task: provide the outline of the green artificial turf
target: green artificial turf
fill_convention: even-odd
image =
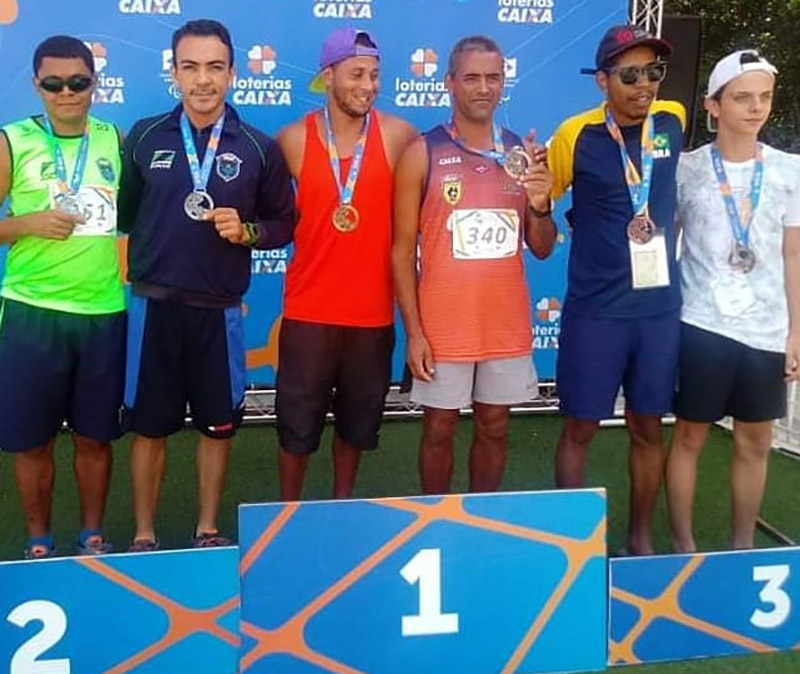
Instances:
[[[236,538],[236,506],[241,502],[271,501],[278,498],[275,427],[245,427],[236,438],[220,520],[222,533]],[[356,497],[418,494],[417,455],[420,421],[385,421],[379,450],[363,457]],[[196,502],[194,457],[195,433],[188,431],[171,437],[157,527],[163,548],[186,547],[195,518]],[[701,550],[723,549],[729,539],[729,498],[727,480],[731,441],[729,433],[714,429],[699,464],[695,535]],[[553,485],[553,454],[561,422],[557,417],[530,416],[514,418],[510,428],[509,455],[503,490],[551,489]],[[609,550],[613,552],[624,546],[627,514],[627,437],[624,429],[603,429],[593,443],[589,468],[589,486],[606,486],[609,497]],[[800,462],[773,453],[762,517],[797,541],[800,536],[800,489]],[[800,654],[782,653],[778,654],[647,666],[637,670],[645,674],[772,674],[800,673]],[[59,437],[53,529],[61,554],[74,553],[78,514],[77,496],[71,474],[71,451],[68,437]],[[128,462],[130,439],[125,437],[115,445],[115,467],[106,518],[106,531],[118,550],[126,547],[133,529]],[[18,559],[25,541],[21,512],[13,481],[12,457],[0,454],[0,528],[5,534],[0,540],[0,559]],[[312,458],[303,498],[320,499],[329,497],[331,489],[330,427],[326,429],[321,452]],[[457,436],[453,491],[464,491],[467,486],[467,454],[471,433],[471,421],[463,418]],[[657,512],[654,531],[658,551],[668,552],[668,527],[663,496]],[[775,542],[759,533],[759,546],[775,546]]]

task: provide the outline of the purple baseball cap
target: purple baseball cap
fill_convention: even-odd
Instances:
[[[379,52],[376,42],[367,31],[353,28],[342,28],[334,31],[329,35],[323,44],[320,55],[319,64],[319,70],[310,83],[309,90],[315,93],[324,93],[325,89],[321,74],[324,69],[351,57],[368,56],[379,58]],[[357,40],[362,35],[374,46],[358,44]]]
[[[606,32],[600,43],[596,52],[595,69],[582,69],[581,72],[585,74],[593,74],[609,66],[616,57],[633,48],[640,46],[646,46],[652,48],[659,57],[668,57],[672,52],[672,46],[665,40],[656,37],[641,27],[628,25],[619,25],[611,28]]]

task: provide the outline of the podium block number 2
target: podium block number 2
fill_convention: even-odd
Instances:
[[[14,654],[10,662],[9,674],[71,674],[70,659],[61,659],[39,660],[39,656],[59,642],[67,631],[67,617],[62,608],[53,602],[41,600],[32,600],[19,605],[8,614],[7,621],[23,629],[31,621],[39,621],[43,624],[41,630],[23,644]]]
[[[441,610],[442,601],[441,592],[441,549],[422,549],[401,569],[400,574],[410,585],[419,584],[419,611],[417,615],[402,616],[401,631],[403,637],[454,634],[459,632],[459,617],[457,613],[443,614]]]
[[[753,568],[753,581],[766,583],[759,593],[759,598],[763,604],[772,606],[772,610],[768,611],[757,609],[752,613],[750,620],[754,626],[764,629],[772,629],[780,627],[788,619],[791,609],[791,599],[783,587],[790,574],[790,565],[784,565],[760,566]]]

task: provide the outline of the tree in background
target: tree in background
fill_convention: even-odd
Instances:
[[[720,58],[737,49],[756,48],[779,69],[778,84],[771,120],[763,133],[765,141],[781,149],[800,152],[800,0],[665,0],[665,14],[700,15],[702,22],[702,51],[700,60],[698,108],[695,112],[696,122],[694,144],[698,145],[711,139],[706,126],[706,115],[702,105],[711,68]]]

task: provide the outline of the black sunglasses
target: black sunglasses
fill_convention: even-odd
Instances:
[[[650,83],[656,83],[661,82],[665,79],[667,72],[667,63],[658,61],[641,66],[631,66],[617,67],[611,68],[606,72],[610,75],[617,74],[621,83],[625,85],[635,85],[643,74]]]
[[[39,81],[39,86],[44,90],[50,93],[59,93],[64,90],[65,85],[71,92],[78,93],[84,91],[92,85],[93,81],[92,77],[84,75],[74,75],[67,78],[55,76],[47,76]]]

